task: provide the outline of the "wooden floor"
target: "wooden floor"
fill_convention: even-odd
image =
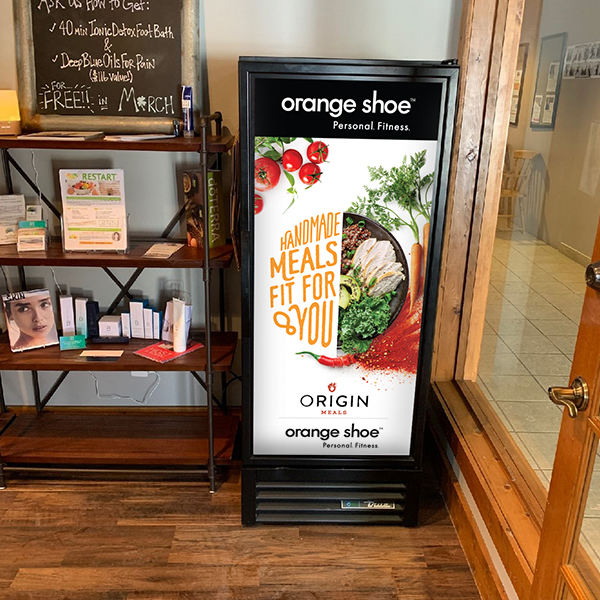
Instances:
[[[334,526],[263,526],[243,529],[240,525],[239,472],[233,469],[218,492],[211,496],[204,482],[110,481],[29,479],[9,473],[7,490],[0,491],[0,597],[4,600],[40,599],[105,600],[277,599],[370,600],[398,599],[407,600],[471,600],[480,598],[440,495],[429,485],[422,499],[421,524],[418,528]]]

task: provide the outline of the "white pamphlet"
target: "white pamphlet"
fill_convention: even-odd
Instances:
[[[25,216],[25,199],[23,195],[11,194],[9,195],[0,195],[0,244],[13,244],[17,242],[17,238],[18,222],[24,220]]]
[[[72,170],[60,169],[59,174],[63,207],[63,244],[66,251],[102,250],[107,251],[125,251],[127,247],[127,229],[123,174],[121,169],[107,170]]]

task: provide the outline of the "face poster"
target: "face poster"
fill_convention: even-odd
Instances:
[[[357,80],[297,76],[284,78],[259,78],[254,81],[253,128],[254,171],[253,408],[253,452],[258,455],[289,455],[358,457],[389,456],[400,457],[410,454],[423,310],[424,279],[439,157],[440,121],[444,90],[442,83],[379,78]]]

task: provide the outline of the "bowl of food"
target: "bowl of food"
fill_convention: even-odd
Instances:
[[[406,300],[409,287],[409,272],[406,257],[400,245],[394,236],[377,222],[364,216],[352,213],[344,213],[344,225],[342,235],[341,272],[339,302],[340,312],[338,342],[343,351],[349,353],[363,352],[367,350],[373,338],[387,329],[400,312]]]
[[[72,186],[75,195],[88,195],[92,193],[95,187],[95,183],[80,180]]]

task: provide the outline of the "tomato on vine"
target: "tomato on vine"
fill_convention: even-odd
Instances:
[[[282,160],[283,168],[288,172],[293,172],[299,169],[303,162],[302,155],[297,150],[293,149],[289,149],[284,152],[282,156]]]
[[[255,189],[259,191],[266,191],[276,186],[279,181],[281,172],[278,164],[273,159],[266,157],[260,157],[255,160]]]
[[[264,205],[264,201],[261,195],[255,193],[254,198],[254,212],[255,214],[259,214],[262,210]]]
[[[320,167],[316,164],[310,162],[306,163],[300,168],[299,175],[300,180],[308,186],[312,186],[314,184],[318,181],[320,181],[321,171]]]
[[[307,149],[307,156],[309,160],[313,163],[317,164],[325,162],[327,158],[328,154],[328,146],[324,142],[320,141],[315,141],[310,144]]]

